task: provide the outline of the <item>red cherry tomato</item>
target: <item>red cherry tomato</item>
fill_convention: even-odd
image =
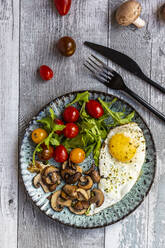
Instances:
[[[54,156],[53,156],[56,162],[62,163],[66,161],[68,158],[68,154],[66,148],[62,145],[60,145],[56,147],[54,152]]]
[[[77,136],[79,132],[79,130],[78,126],[74,123],[67,123],[65,128],[63,132],[64,132],[64,136],[68,138],[73,138]]]
[[[64,125],[64,124],[60,119],[56,119],[55,122],[56,124],[60,125]],[[62,135],[63,131],[64,130],[60,131],[56,131],[56,132],[58,135]]]
[[[38,156],[40,160],[48,160],[52,158],[53,157],[54,149],[51,145],[49,145],[49,149],[45,144],[43,144],[40,146],[44,149],[39,153],[38,152]]]
[[[52,79],[53,77],[53,73],[52,69],[45,65],[42,65],[39,69],[40,75],[42,79],[47,81],[48,80]]]
[[[60,15],[63,16],[67,14],[69,12],[71,5],[72,0],[54,0],[55,5]]]
[[[79,116],[79,112],[75,107],[71,106],[70,106],[66,108],[63,113],[63,117],[66,122],[71,123],[76,122],[78,120]]]
[[[88,100],[90,101],[86,103],[86,109],[89,115],[92,116],[92,117],[97,119],[101,117],[104,113],[104,111],[101,105],[98,101],[92,100]]]

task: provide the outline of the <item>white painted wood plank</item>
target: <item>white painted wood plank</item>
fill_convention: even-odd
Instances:
[[[5,248],[10,248],[8,247],[17,248],[17,220],[18,198],[17,190],[18,186],[18,161],[17,157],[18,151],[18,114],[19,82],[19,0],[9,1],[10,0],[0,1],[0,138],[0,188],[0,223],[1,221],[0,230],[0,244]]]
[[[148,224],[148,248],[165,248],[165,210],[164,212],[165,206],[165,168],[164,164],[165,150],[165,123],[156,119],[157,118],[150,118],[150,123],[151,129],[153,133],[156,144],[157,152],[157,171],[154,185],[149,196],[149,201]],[[156,81],[161,83],[161,85],[165,87],[165,28],[165,23],[159,20],[154,18],[157,12],[158,6],[160,6],[165,2],[162,0],[157,1],[153,1],[151,4],[151,9],[150,22],[149,29],[152,30],[152,40],[153,38],[152,47],[152,51],[151,55],[152,59],[151,66],[151,77]],[[155,91],[152,87],[151,92],[151,104],[158,107],[159,110],[165,114],[165,95],[156,90]]]
[[[63,17],[59,16],[56,12],[51,1],[29,1],[23,0],[21,6],[21,11],[22,15],[21,20],[21,72],[20,120],[20,133],[23,130],[27,123],[45,104],[59,95],[72,91],[84,89],[94,89],[104,91],[105,87],[90,77],[88,72],[83,67],[83,61],[87,58],[90,51],[82,45],[85,40],[96,40],[100,43],[107,39],[108,22],[107,1],[98,0],[82,1],[73,1],[71,11],[68,16]],[[19,200],[19,232],[18,247],[28,247],[33,248],[37,247],[46,248],[54,247],[61,248],[80,247],[92,248],[90,247],[100,248],[104,247],[104,228],[95,230],[78,230],[64,226],[50,220],[35,207],[33,207],[31,201],[26,196],[24,192],[22,181],[20,181]],[[76,40],[77,46],[77,50],[73,57],[67,58],[61,57],[55,47],[57,40],[64,35],[72,36]],[[38,77],[36,72],[38,67],[43,64],[46,64],[52,67],[55,73],[54,79],[49,82],[45,83]]]
[[[105,235],[105,246],[106,248],[110,247],[110,243],[114,248],[143,248],[148,247],[148,235],[147,231],[148,227],[148,196],[141,206],[132,214],[122,221],[113,226],[106,228]],[[113,17],[110,28],[110,36],[109,45],[113,48],[122,52],[128,55],[134,59],[141,67],[148,76],[150,72],[151,54],[151,42],[150,34],[148,30],[148,25],[144,28],[140,30],[136,30],[133,26],[127,27],[122,27],[118,26]],[[150,86],[145,83],[134,76],[113,64],[113,66],[123,77],[127,85],[141,96],[148,101],[150,101]],[[147,122],[149,124],[149,112],[145,110],[142,106],[137,103],[132,99],[120,93],[117,93],[118,96],[123,98],[127,101],[138,110]],[[148,17],[150,14],[150,1],[141,1],[143,6],[142,18],[148,21]],[[123,1],[112,1],[110,5],[111,7],[110,16],[119,5]]]

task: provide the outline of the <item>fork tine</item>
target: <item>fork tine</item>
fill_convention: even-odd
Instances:
[[[101,64],[104,68],[108,70],[112,73],[116,73],[115,72],[112,68],[108,66],[103,62],[95,56],[92,54],[91,55],[92,57]]]
[[[92,72],[93,75],[101,82],[105,85],[108,86],[107,79],[105,76],[103,76],[96,71],[95,71],[89,67],[90,66],[85,64],[85,63],[83,65],[91,72]],[[87,61],[85,62],[87,63],[89,62]]]
[[[83,65],[87,68],[90,72],[95,73],[89,66],[84,63]]]
[[[101,68],[94,60],[93,60],[89,57],[88,59],[91,61],[89,62],[91,62],[98,67],[99,70],[100,68],[100,75],[103,75],[104,79],[105,78],[103,74],[104,73],[107,77],[111,77],[109,78],[111,79],[113,75],[110,71],[111,74],[108,74],[108,70],[106,68],[106,71],[104,67],[105,67],[103,64]],[[87,61],[87,63],[89,63],[93,68],[92,64]],[[101,60],[100,62],[102,63]],[[92,54],[91,56],[93,56]],[[107,78],[106,79],[107,81]]]
[[[87,60],[86,63],[92,67],[96,72],[97,70],[97,68],[91,63]]]
[[[89,57],[88,59],[93,63],[100,69],[100,65],[99,65],[93,60]],[[91,54],[91,56],[92,56],[92,55]],[[103,67],[103,66],[102,65],[102,67]]]

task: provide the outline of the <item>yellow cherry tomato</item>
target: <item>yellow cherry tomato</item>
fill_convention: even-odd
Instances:
[[[48,135],[46,131],[44,129],[38,128],[39,129],[35,129],[32,133],[32,139],[34,143],[38,144],[44,140]]]
[[[85,158],[85,154],[84,150],[83,150],[79,148],[76,148],[72,150],[70,154],[70,160],[74,163],[79,164],[77,163],[82,163],[83,162]]]

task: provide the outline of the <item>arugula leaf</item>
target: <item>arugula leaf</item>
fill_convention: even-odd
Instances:
[[[49,108],[50,116],[53,121],[56,117],[56,116],[53,109],[51,108]]]
[[[88,157],[94,149],[94,148],[96,145],[96,143],[94,143],[90,145],[85,148],[86,157]]]
[[[103,99],[98,98],[99,101],[102,105],[108,114],[113,118],[114,122],[114,124],[126,124],[130,122],[134,116],[135,112],[134,114],[134,111],[128,115],[124,117],[124,113],[122,112],[115,112],[110,109],[107,104],[107,103],[102,100]]]
[[[93,157],[95,161],[96,166],[100,165],[99,164],[99,160],[101,145],[102,143],[101,136],[98,140],[93,152]]]
[[[67,105],[68,106],[72,105],[77,102],[79,102],[79,103],[83,101],[84,102],[88,102],[89,100],[89,93],[90,92],[86,91],[82,93],[78,93],[76,97],[72,102]]]
[[[42,151],[41,148],[42,150],[41,144],[44,142],[42,142],[40,143],[36,146],[34,151],[33,154],[33,165],[35,165],[35,156],[37,152],[41,152]]]
[[[50,117],[47,117],[43,118],[40,120],[38,120],[36,121],[44,125],[44,128],[47,130],[51,130],[53,127],[53,122],[51,118]]]

